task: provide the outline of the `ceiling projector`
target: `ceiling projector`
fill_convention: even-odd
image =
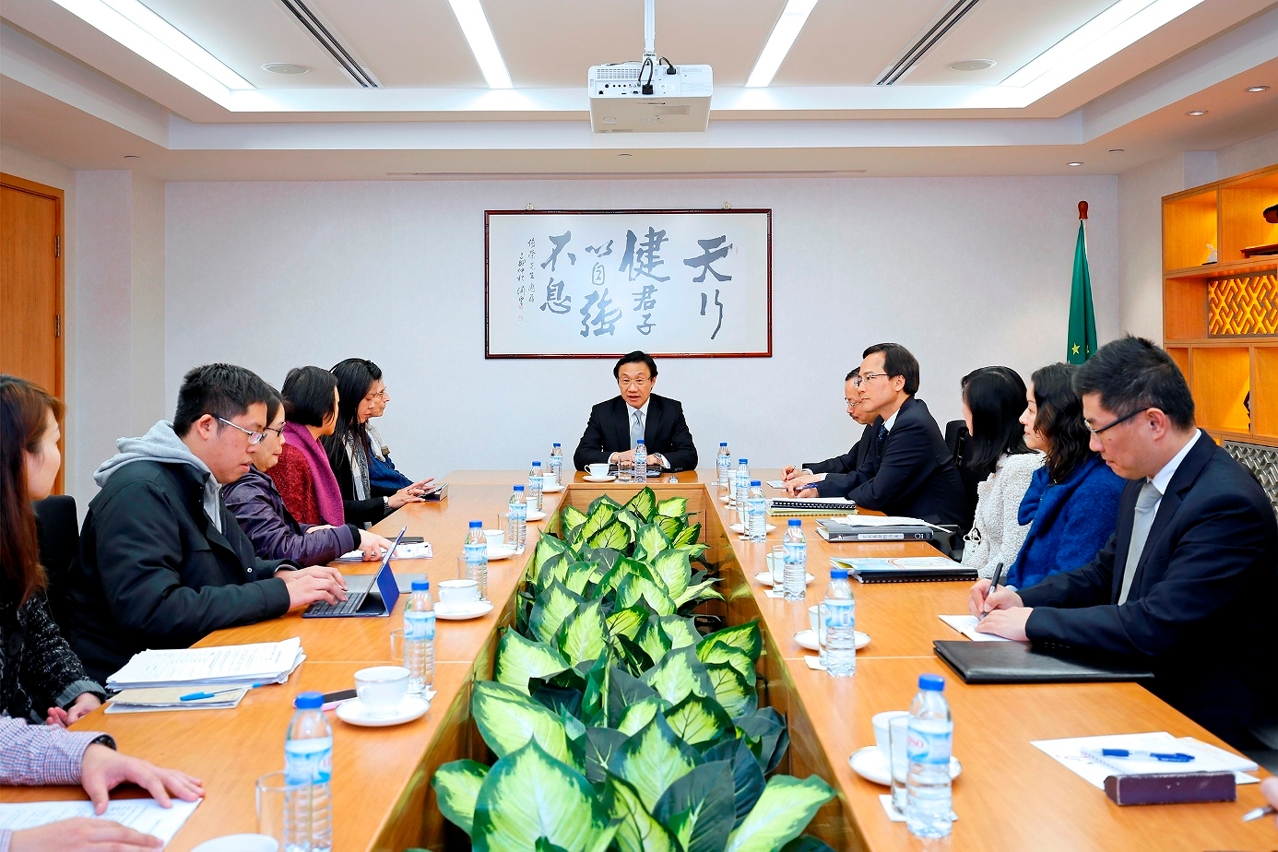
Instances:
[[[597,133],[636,132],[704,132],[707,128],[713,87],[712,68],[708,65],[672,65],[665,57],[658,58],[655,52],[655,0],[645,0],[645,49],[642,61],[592,66],[588,74],[588,89],[592,130]]]

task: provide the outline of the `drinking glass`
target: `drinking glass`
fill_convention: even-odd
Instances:
[[[908,726],[910,719],[909,714],[890,718],[888,723],[889,735],[889,752],[888,759],[893,807],[904,815],[906,803],[906,779],[908,771]]]
[[[255,784],[255,802],[257,821],[257,833],[273,838],[282,846],[284,838],[284,816],[286,787],[284,771],[275,771],[258,777]]]

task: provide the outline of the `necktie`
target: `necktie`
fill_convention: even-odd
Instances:
[[[1151,481],[1147,481],[1142,488],[1136,504],[1131,538],[1123,575],[1121,589],[1118,600],[1119,605],[1125,603],[1129,595],[1144,547],[1162,495]]]
[[[644,438],[644,431],[643,414],[642,410],[635,410],[633,413],[630,433],[632,449],[636,446],[638,442]]]
[[[875,450],[876,462],[881,461],[889,431],[885,425],[881,423],[877,435],[877,440]]]

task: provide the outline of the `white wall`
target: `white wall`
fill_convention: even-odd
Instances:
[[[1117,178],[1081,177],[1006,178],[308,183],[172,183],[166,193],[165,408],[170,411],[184,370],[207,361],[226,360],[250,367],[278,386],[289,367],[310,363],[327,367],[349,355],[372,358],[383,368],[394,398],[381,427],[400,467],[415,475],[438,474],[456,468],[514,468],[547,455],[551,440],[561,440],[570,454],[582,432],[590,404],[616,394],[609,361],[486,361],[483,356],[483,212],[485,208],[669,208],[770,207],[774,209],[773,359],[663,360],[657,391],[681,399],[705,465],[722,439],[763,467],[843,452],[856,435],[842,404],[842,380],[867,344],[893,339],[910,347],[922,361],[922,396],[940,421],[959,417],[958,381],[964,373],[982,365],[1005,363],[1025,374],[1064,355],[1078,200],[1090,201],[1089,244],[1099,335],[1103,342],[1119,332],[1117,276]]]

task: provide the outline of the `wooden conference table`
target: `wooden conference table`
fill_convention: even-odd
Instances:
[[[753,575],[765,570],[765,554],[780,541],[780,528],[763,544],[741,542],[727,527],[735,520],[718,497],[713,470],[651,483],[661,496],[687,496],[690,511],[699,513],[710,562],[719,566],[726,602],[714,606],[731,624],[759,617],[766,640],[760,675],[761,700],[788,716],[791,744],[783,770],[800,777],[816,773],[833,785],[839,796],[821,810],[808,829],[837,849],[1072,850],[1254,850],[1278,848],[1278,833],[1269,819],[1243,825],[1240,814],[1263,802],[1255,785],[1238,787],[1238,803],[1118,808],[1096,789],[1029,744],[1036,739],[1161,730],[1222,745],[1221,741],[1140,687],[1132,684],[966,686],[932,654],[932,640],[958,638],[936,615],[966,611],[966,583],[857,585],[858,627],[873,639],[859,654],[856,677],[838,680],[808,668],[793,634],[808,627],[808,608],[825,593],[821,578],[810,585],[803,606],[768,597]],[[302,620],[298,614],[212,634],[201,645],[273,641],[300,635],[307,659],[287,684],[251,691],[236,710],[106,716],[97,710],[74,728],[110,732],[124,752],[195,774],[205,782],[206,798],[167,848],[183,852],[214,836],[255,830],[253,780],[282,766],[284,736],[296,692],[350,688],[357,668],[390,662],[389,632],[402,624],[403,599],[390,619]],[[410,724],[384,729],[357,728],[334,720],[335,852],[392,852],[419,845],[438,850],[465,847],[466,836],[439,815],[429,781],[439,764],[464,757],[485,760],[486,750],[468,715],[472,681],[491,678],[498,628],[513,621],[515,593],[532,546],[523,555],[489,564],[489,597],[496,605],[492,614],[472,621],[438,623],[435,696],[427,716]],[[922,671],[944,675],[955,722],[954,752],[964,767],[953,788],[957,820],[951,838],[927,846],[887,819],[877,797],[887,791],[853,774],[847,756],[874,742],[870,718],[879,711],[906,708]],[[433,560],[396,562],[396,571],[428,573],[433,583],[454,576],[468,519],[495,519],[523,471],[460,471],[449,474],[450,496],[443,503],[406,506],[377,527],[384,534],[403,526],[432,542]],[[830,555],[910,555],[936,552],[922,543],[832,545],[819,538],[807,520],[811,572],[822,577]],[[635,485],[584,483],[579,473],[568,491],[544,497],[548,514],[565,501],[583,508],[602,492],[623,499]],[[78,788],[0,788],[0,800],[14,802],[84,797]],[[537,537],[540,524],[530,524],[530,546]],[[346,566],[348,572],[368,572],[369,566]]]

